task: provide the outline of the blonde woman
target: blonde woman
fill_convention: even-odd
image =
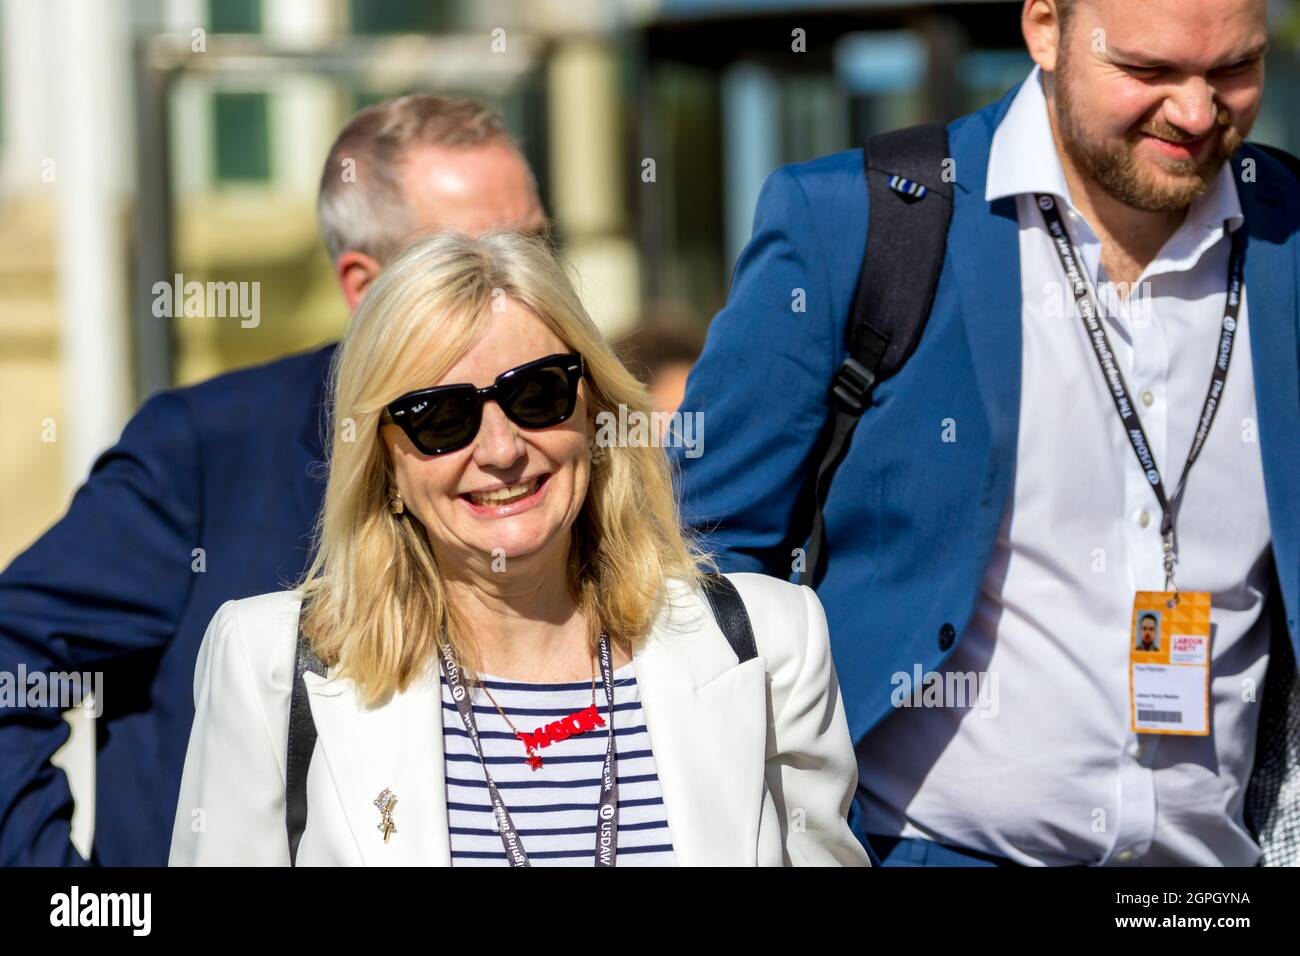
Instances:
[[[171,847],[171,863],[288,865],[286,740],[294,685],[302,680],[317,736],[305,776],[306,822],[295,851],[298,865],[866,865],[867,858],[845,822],[857,774],[821,608],[811,590],[754,574],[729,576],[748,610],[758,655],[741,664],[709,610],[696,554],[680,529],[666,455],[646,442],[596,443],[600,422],[652,411],[647,393],[604,344],[558,264],[543,246],[517,235],[496,234],[477,239],[445,234],[413,246],[392,263],[370,290],[336,358],[330,471],[314,560],[297,589],[225,603],[210,624],[198,659],[193,722]],[[294,667],[299,629],[307,646],[328,670],[324,675]]]

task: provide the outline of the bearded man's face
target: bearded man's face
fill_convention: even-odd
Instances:
[[[1075,0],[1060,43],[1053,78],[1057,133],[1074,166],[1116,199],[1132,207],[1151,212],[1179,211],[1205,191],[1227,159],[1241,144],[1258,115],[1263,88],[1266,23],[1263,0]]]

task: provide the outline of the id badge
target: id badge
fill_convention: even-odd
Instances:
[[[1136,593],[1129,642],[1130,699],[1131,731],[1139,733],[1207,736],[1209,731],[1210,592],[1143,592]]]

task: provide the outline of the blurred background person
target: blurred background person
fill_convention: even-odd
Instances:
[[[34,672],[103,672],[104,697],[98,729],[95,862],[114,865],[160,865],[166,862],[171,822],[192,712],[192,672],[203,632],[217,607],[227,600],[263,592],[297,576],[307,564],[311,528],[323,494],[322,448],[333,427],[323,415],[328,371],[335,345],[153,396],[128,423],[119,442],[98,460],[62,520],[0,573],[0,661]],[[320,229],[348,310],[354,309],[387,260],[418,233],[444,230],[477,233],[504,228],[545,236],[547,228],[531,172],[498,116],[477,100],[409,95],[366,108],[343,129],[325,161],[318,206]],[[0,863],[62,865],[84,860],[69,840],[71,797],[64,773],[48,761],[68,733],[57,709],[25,706],[0,710]]]
[[[704,336],[700,323],[650,313],[635,330],[617,340],[614,345],[616,353],[628,368],[649,390],[657,411],[671,413],[677,410],[685,393],[686,380],[703,346]]]

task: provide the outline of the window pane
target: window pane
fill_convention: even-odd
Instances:
[[[209,19],[211,31],[215,33],[258,33],[261,28],[261,0],[209,0]]]
[[[434,0],[349,0],[352,32],[358,34],[419,32],[444,32],[454,26],[452,5]]]
[[[263,93],[219,92],[214,95],[214,139],[216,150],[216,179],[221,180],[267,180],[270,175],[270,158],[267,95]]]

